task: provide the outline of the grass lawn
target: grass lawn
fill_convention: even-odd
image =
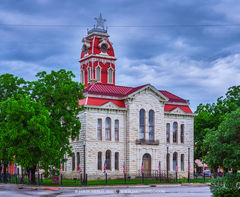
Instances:
[[[79,180],[70,180],[64,179],[61,186],[71,186],[75,187],[77,186],[81,186],[81,185]],[[122,179],[109,179],[107,183],[107,185],[124,185],[124,180]],[[87,185],[91,186],[106,185],[105,182],[105,180],[89,180]],[[127,179],[126,184],[129,185],[142,184],[142,180],[140,179]],[[52,184],[52,179],[43,179],[43,185],[46,186],[59,186],[61,185]],[[148,179],[144,180],[144,182],[145,185],[152,184],[159,184],[159,180],[147,180]],[[161,181],[161,184],[176,184],[176,183],[175,179],[169,179],[169,182],[163,181]],[[191,183],[203,183],[203,179],[202,178],[199,178],[195,179],[191,179]],[[178,179],[178,183],[188,183],[188,180],[186,179]],[[206,178],[205,181],[207,183],[211,182],[211,180],[210,178]],[[12,176],[11,183],[15,183],[15,178],[13,177]],[[28,184],[28,179],[25,178],[24,181],[25,184]],[[20,178],[18,178],[18,183],[20,183]],[[37,178],[36,181],[37,183]]]
[[[62,182],[62,186],[80,186],[80,182],[78,179],[77,181],[73,180],[63,180]],[[124,180],[122,179],[114,179],[112,180],[108,180],[107,186],[108,185],[124,185]],[[105,185],[105,180],[89,180],[88,183],[89,186]],[[140,179],[131,179],[126,181],[126,184],[142,184],[142,180]],[[146,185],[151,184],[159,184],[159,181],[157,180],[144,180],[144,184]],[[43,181],[43,185],[48,186],[53,186],[52,181],[51,179],[44,179]],[[161,184],[176,184],[175,179],[171,179],[169,182],[163,181],[162,180]],[[203,179],[191,179],[191,183],[203,183]],[[186,183],[189,181],[186,179],[178,179],[178,183]],[[206,184],[207,183],[211,181],[211,179],[205,179]],[[59,185],[54,185],[57,186]]]

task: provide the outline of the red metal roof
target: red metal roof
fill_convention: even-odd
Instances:
[[[96,83],[86,88],[84,92],[89,94],[98,95],[111,96],[120,97],[124,97],[140,89],[148,84],[133,88],[131,87],[119,86],[107,84],[100,84]]]
[[[169,92],[165,90],[159,90],[159,92],[160,92],[166,97],[169,99],[169,102],[174,102],[183,103],[187,103],[187,101]]]
[[[165,112],[169,112],[177,108],[177,107],[184,111],[186,113],[192,113],[192,112],[189,106],[183,105],[177,105],[165,104],[164,109]]]
[[[79,105],[88,105],[97,106],[101,106],[109,102],[111,102],[115,104],[116,105],[121,108],[125,108],[125,105],[124,100],[107,99],[105,99],[101,98],[87,97],[89,98],[85,98],[81,100],[79,100]]]
[[[136,91],[148,85],[148,84],[136,87],[131,87],[119,86],[107,84],[100,84],[96,83],[92,85],[91,85],[85,89],[84,93],[87,93],[91,95],[110,96],[119,97],[121,98],[127,96]],[[83,99],[79,101],[79,104],[84,105],[94,105],[99,106],[103,105],[108,102],[112,102],[118,106],[118,107],[125,108],[125,105],[124,100],[119,100],[100,98],[88,97],[87,102],[86,104],[86,98]],[[185,104],[187,104],[187,101],[165,90],[159,90],[159,92],[169,99],[169,102],[175,102]],[[178,107],[186,113],[193,113],[188,105],[181,105],[165,104],[164,111],[168,112],[173,110]]]

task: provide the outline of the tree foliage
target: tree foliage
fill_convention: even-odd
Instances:
[[[225,96],[225,98],[223,97],[218,98],[216,103],[208,104],[205,105],[201,104],[197,107],[195,113],[199,114],[195,117],[194,124],[194,130],[195,150],[194,155],[196,159],[202,159],[204,155],[206,155],[207,154],[206,149],[203,149],[203,142],[208,132],[214,131],[218,129],[218,127],[224,119],[226,115],[226,114],[230,113],[234,111],[240,107],[240,86],[234,86],[229,88]]]
[[[49,75],[45,72],[41,72],[37,74],[38,80],[31,83],[31,97],[38,102],[39,102],[48,110],[51,121],[49,126],[50,130],[54,132],[54,135],[56,139],[51,145],[56,150],[55,154],[51,155],[46,155],[45,160],[45,168],[48,168],[49,164],[59,167],[59,161],[63,158],[66,153],[71,155],[71,150],[69,138],[74,139],[78,136],[81,127],[81,123],[78,119],[78,115],[82,108],[78,103],[78,100],[84,98],[82,93],[84,86],[79,83],[72,80],[75,76],[71,71],[66,71],[62,69],[56,72],[52,71]]]
[[[38,163],[41,161],[42,157],[46,152],[51,153],[52,148],[50,145],[51,137],[55,137],[50,133],[50,129],[48,128],[50,120],[48,110],[39,103],[31,100],[30,98],[20,94],[0,103],[0,147],[6,151],[9,162],[14,158],[15,163],[17,163],[26,169],[35,169]]]
[[[46,170],[59,168],[60,161],[67,154],[71,155],[70,139],[75,139],[79,134],[81,124],[78,119],[78,115],[82,108],[78,103],[78,100],[83,98],[83,92],[84,86],[80,83],[73,81],[74,75],[71,71],[62,70],[56,71],[52,71],[49,75],[44,71],[37,74],[37,81],[27,82],[21,78],[20,79],[10,74],[5,74],[0,76],[0,104],[1,108],[0,140],[0,159],[8,163],[14,156],[16,162],[28,169],[36,167],[36,164],[40,162],[41,166]]]
[[[204,139],[203,147],[207,152],[207,154],[203,157],[206,162],[212,169],[217,169],[220,165],[226,171],[230,168],[231,168],[235,171],[237,171],[240,167],[240,108],[235,111],[234,111],[227,115],[216,131],[210,131],[207,135],[205,141]]]

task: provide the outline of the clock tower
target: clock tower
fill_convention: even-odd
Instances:
[[[101,13],[100,13],[99,17],[95,19],[97,23],[92,29],[87,32],[87,36],[83,38],[82,43],[83,43],[82,48],[80,61],[81,78],[81,82],[87,87],[93,83],[108,84],[115,85],[115,62],[116,60],[113,49],[112,44],[109,40],[109,36],[104,26],[105,19],[103,19]]]

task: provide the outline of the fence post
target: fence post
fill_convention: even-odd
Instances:
[[[38,181],[38,185],[40,185],[40,175],[38,171],[38,176],[37,181],[38,179],[37,183]]]
[[[8,173],[9,179],[9,183],[11,183],[11,173]]]
[[[22,174],[21,183],[24,184],[24,172],[22,167]]]
[[[105,173],[105,185],[107,185],[107,173]]]
[[[41,185],[43,185],[43,174],[41,174]]]
[[[80,185],[82,185],[82,172],[80,175]]]
[[[87,185],[87,181],[88,177],[87,179],[88,175],[86,173],[85,184],[86,185]]]
[[[142,173],[142,184],[144,184],[144,173]]]

